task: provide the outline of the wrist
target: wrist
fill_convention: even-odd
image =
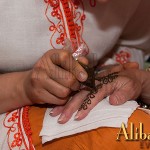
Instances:
[[[24,105],[33,105],[33,103],[28,96],[27,91],[27,87],[28,89],[27,84],[29,84],[28,81],[28,77],[30,73],[30,71],[24,71],[26,72],[22,72],[20,78],[20,80],[18,80],[17,89],[16,87],[17,91],[17,95],[18,93],[20,100],[21,98],[22,103],[24,103]]]

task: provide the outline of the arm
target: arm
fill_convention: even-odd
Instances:
[[[78,90],[79,86],[80,86],[79,81],[82,82],[86,80],[87,76],[87,74],[80,64],[75,60],[73,59],[72,54],[67,51],[63,50],[50,50],[52,51],[47,51],[37,62],[34,66],[32,70],[27,71],[23,72],[18,72],[5,74],[1,74],[0,77],[0,113],[6,112],[26,105],[39,104],[45,104],[45,103],[58,105],[62,105],[66,103],[69,98],[70,91],[74,91]]]
[[[31,101],[30,102],[28,98],[26,98],[25,94],[22,94],[25,92],[22,92],[23,88],[23,80],[28,73],[29,72],[16,72],[14,73],[1,74],[0,77],[0,113],[7,112],[5,111],[10,111],[16,108],[18,108],[26,105],[30,105],[32,104]]]

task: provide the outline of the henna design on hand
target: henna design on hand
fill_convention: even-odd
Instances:
[[[92,104],[91,103],[91,99],[95,98],[95,94],[97,94],[99,89],[101,89],[105,83],[106,84],[113,82],[118,76],[118,72],[113,72],[115,73],[108,74],[107,76],[101,77],[93,77],[95,80],[96,82],[96,80],[99,81],[99,84],[92,89],[91,89],[89,94],[88,94],[86,98],[83,102],[79,109],[80,112],[80,110],[84,110],[88,109],[88,105]]]

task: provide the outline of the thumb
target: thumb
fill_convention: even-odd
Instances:
[[[124,69],[139,69],[139,64],[136,62],[131,62],[123,64]]]
[[[88,59],[87,58],[82,56],[83,57],[80,57],[78,58],[78,62],[80,62],[84,64],[84,65],[88,65],[89,63]]]
[[[109,101],[111,105],[120,105],[125,103],[126,101],[137,98],[138,94],[139,96],[140,89],[138,85],[137,87],[137,83],[136,85],[134,81],[129,78],[125,77],[121,76],[123,77],[118,78],[118,80],[116,80],[116,85],[115,83],[114,88],[113,92],[114,91],[110,96]]]
[[[116,91],[111,95],[110,95],[109,99],[109,103],[112,105],[119,105],[123,104],[127,101],[129,100],[129,94],[127,97],[127,92],[121,89],[121,90]]]

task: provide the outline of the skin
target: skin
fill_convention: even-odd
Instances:
[[[1,90],[0,99],[0,113],[6,112],[26,105],[41,104],[47,103],[50,104],[62,105],[57,107],[52,110],[51,115],[54,116],[61,115],[58,121],[60,123],[66,123],[71,117],[74,112],[78,110],[86,96],[87,96],[88,92],[83,90],[75,95],[73,96],[72,100],[67,103],[71,91],[75,91],[79,89],[79,81],[82,82],[87,79],[87,74],[83,68],[73,59],[70,53],[64,50],[51,50],[44,54],[41,58],[35,65],[32,70],[27,71],[23,72],[19,72],[4,74],[0,75],[0,92]],[[130,63],[123,66],[115,67],[108,71],[105,75],[117,71],[122,71],[119,77],[113,83],[103,86],[96,95],[88,109],[77,112],[75,119],[80,120],[86,117],[88,114],[105,96],[110,95],[110,103],[113,105],[118,105],[122,104],[128,100],[135,99],[142,93],[143,101],[149,104],[149,78],[148,80],[149,73],[140,71],[137,69],[129,69],[132,68],[137,68],[137,64],[132,64]],[[80,60],[86,64],[89,62],[84,58]],[[98,2],[104,3],[110,0],[98,0]]]
[[[104,3],[110,1],[108,0],[96,0],[99,2]]]
[[[87,91],[82,90],[82,91],[73,96],[72,100],[67,103],[70,93],[79,89],[79,81],[82,82],[87,79],[87,74],[77,61],[73,59],[70,53],[64,50],[51,50],[44,54],[38,62],[34,66],[31,70],[23,72],[18,72],[3,74],[0,75],[0,92],[1,90],[0,99],[0,114],[23,106],[37,104],[42,104],[46,103],[50,104],[61,105],[60,107],[56,107],[51,113],[52,117],[57,115],[60,114],[59,123],[63,123],[67,122],[75,111],[79,108],[87,94]],[[143,101],[149,103],[149,78],[148,80],[149,73],[142,72],[138,72],[137,69],[132,72],[132,70],[128,71],[123,71],[126,67],[124,66],[120,68],[118,70],[122,72],[119,77],[114,82],[103,87],[97,94],[93,103],[90,106],[86,111],[82,111],[78,112],[75,119],[80,120],[87,116],[87,115],[102,98],[110,94],[110,103],[114,105],[118,105],[123,103],[131,98],[137,98],[140,94],[142,92]],[[129,97],[122,97],[120,96],[128,92],[130,93],[133,90],[137,91],[134,94],[132,93],[127,96]],[[108,0],[97,0],[102,3],[110,1]],[[83,62],[87,63],[86,57]],[[137,74],[140,74],[140,80],[139,78]],[[127,64],[128,68],[131,65]],[[140,88],[136,89],[137,85]],[[112,71],[117,70],[113,68]]]
[[[115,105],[120,105],[131,99],[136,99],[140,96],[145,103],[150,104],[150,96],[149,92],[150,88],[150,82],[149,75],[150,77],[150,72],[143,71],[138,69],[138,64],[134,63],[128,63],[121,66],[122,65],[115,66],[100,75],[100,76],[104,76],[114,72],[118,72],[119,70],[119,77],[115,79],[112,83],[109,83],[105,85],[100,89],[99,90],[97,94],[95,94],[95,98],[92,99],[92,103],[89,105],[87,110],[82,110],[77,112],[75,118],[75,120],[81,120],[86,117],[91,110],[105,97],[109,95],[110,96],[109,100],[110,104]],[[81,90],[81,92],[77,94],[73,97],[71,101],[70,101],[64,106],[55,107],[51,112],[50,115],[54,117],[55,116],[60,115],[58,122],[62,124],[67,122],[70,119],[74,112],[76,112],[80,107],[86,97],[88,93],[87,91],[83,90]]]
[[[68,99],[69,94],[73,91],[74,91],[78,90],[80,85],[78,81],[82,82],[86,80],[87,78],[87,74],[86,72],[77,61],[74,60],[71,53],[70,53],[66,50],[50,50],[45,53],[37,62],[34,66],[32,70],[27,71],[23,72],[18,72],[3,74],[0,75],[0,92],[1,90],[0,99],[0,113],[2,113],[27,105],[40,104],[44,104],[46,103],[51,104],[62,105],[66,103]],[[82,61],[87,61],[85,57]]]
[[[43,104],[47,103],[50,104],[61,105],[60,107],[56,107],[51,114],[55,116],[61,113],[62,114],[59,120],[60,123],[64,123],[68,121],[74,111],[76,111],[82,103],[83,99],[87,94],[87,92],[83,91],[80,92],[75,95],[70,103],[67,103],[71,91],[75,91],[79,89],[79,81],[82,82],[87,79],[87,74],[77,61],[74,60],[69,52],[65,50],[50,50],[41,57],[34,66],[32,70],[27,71],[23,72],[18,72],[3,74],[0,75],[0,92],[1,90],[0,99],[0,113],[2,113],[13,110],[17,108],[22,107],[28,105],[39,104]],[[138,67],[137,64],[131,63],[123,66],[116,66],[113,70],[109,70],[109,72],[115,71],[119,71],[125,68],[131,68],[134,66]],[[88,64],[88,60],[83,57],[78,59],[83,63]],[[72,112],[67,111],[75,104],[75,106]],[[81,115],[81,119],[87,115]],[[91,107],[95,107],[93,106],[97,104],[92,104]],[[65,115],[69,117],[61,117]],[[88,109],[86,112],[90,111]],[[65,118],[64,120],[61,118]]]

